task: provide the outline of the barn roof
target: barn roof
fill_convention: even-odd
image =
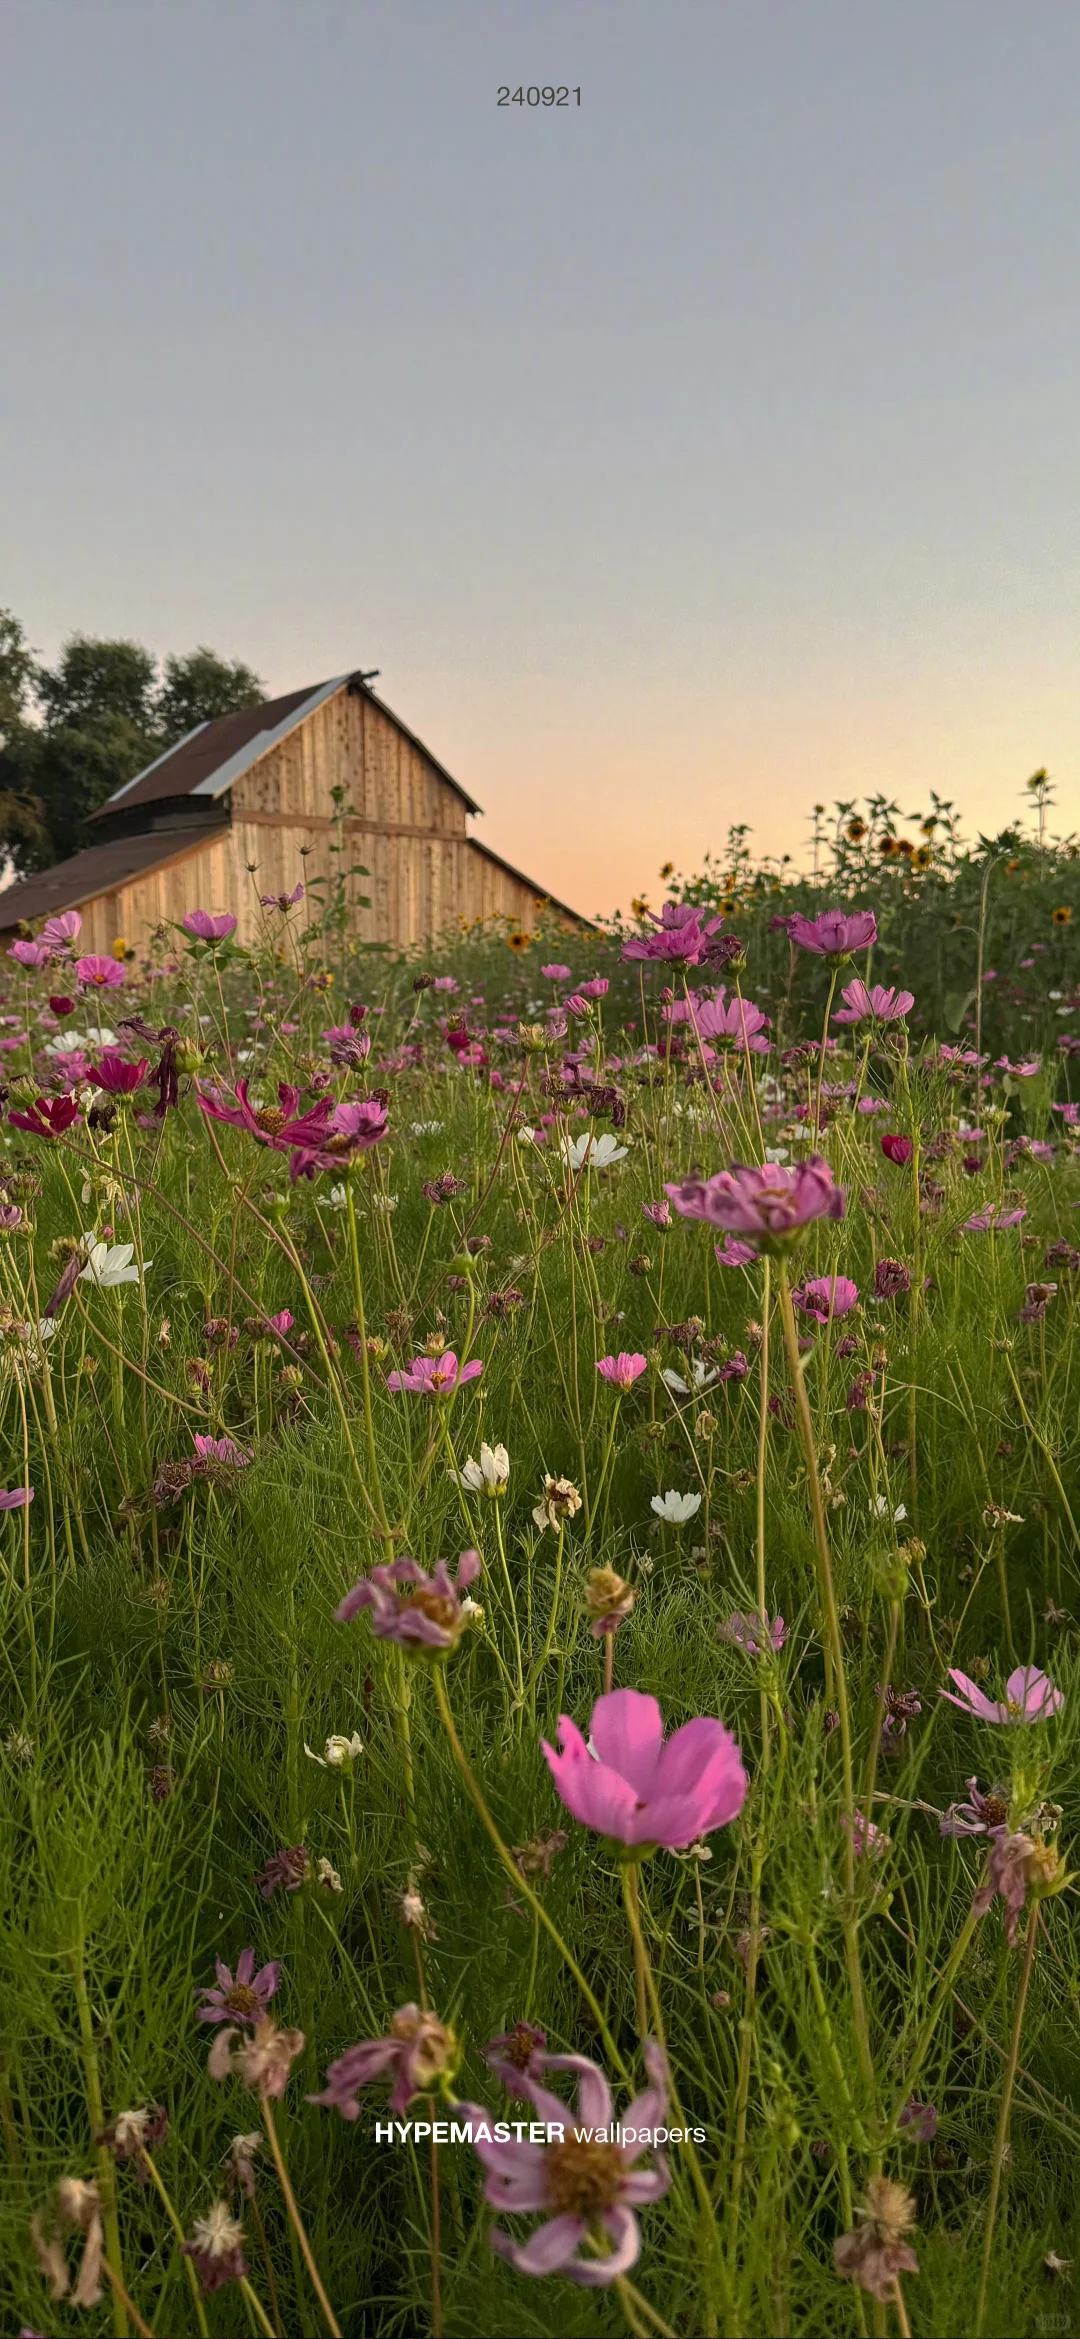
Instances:
[[[346,674],[199,725],[106,800],[92,817],[101,821],[115,813],[182,796],[219,798],[237,779],[320,706],[346,687],[371,700],[425,757],[443,781],[454,790],[472,814],[481,809],[424,744],[382,700],[369,691],[358,674]]]
[[[148,871],[183,856],[222,832],[220,821],[211,819],[205,825],[190,823],[181,828],[108,840],[85,849],[50,868],[0,890],[0,932],[7,932],[21,921],[32,924],[63,909],[78,907]]]

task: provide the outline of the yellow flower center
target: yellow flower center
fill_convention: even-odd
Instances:
[[[591,2220],[599,2216],[619,2199],[626,2166],[620,2147],[615,2143],[595,2141],[570,2135],[547,2148],[544,2164],[544,2183],[547,2202],[556,2213],[565,2213]]]

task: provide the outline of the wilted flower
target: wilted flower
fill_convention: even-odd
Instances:
[[[698,1492],[680,1493],[670,1488],[665,1494],[652,1496],[650,1507],[661,1521],[672,1524],[682,1524],[695,1515],[701,1505],[702,1497]]]
[[[855,2282],[880,2302],[890,2298],[900,2275],[905,2272],[918,2273],[918,2260],[905,2237],[914,2229],[916,2212],[914,2198],[905,2186],[883,2176],[875,2176],[867,2184],[864,2203],[855,2211],[859,2222],[853,2231],[839,2238],[834,2245],[834,2260],[838,2274]]]
[[[910,1272],[900,1261],[882,1257],[876,1264],[874,1276],[874,1296],[879,1299],[892,1299],[907,1293],[910,1288]]]
[[[783,1617],[779,1614],[770,1622],[749,1614],[735,1612],[729,1616],[725,1623],[717,1627],[719,1637],[738,1646],[748,1657],[757,1658],[766,1646],[776,1654],[783,1648],[787,1635],[787,1628]]]
[[[613,1634],[631,1612],[637,1597],[636,1589],[619,1576],[615,1570],[606,1565],[590,1571],[585,1598],[585,1609],[593,1636],[600,1638]]]
[[[198,1993],[203,2002],[197,2009],[196,2020],[208,2024],[228,2023],[254,2027],[264,2015],[281,1982],[282,1968],[276,1961],[269,1962],[256,1972],[254,1950],[248,1946],[240,1955],[235,1977],[223,1961],[215,1960],[217,1987],[205,1987]]]
[[[95,2142],[109,2151],[119,2164],[134,2160],[141,2163],[142,2155],[160,2142],[168,2130],[168,2114],[164,2105],[136,2107],[119,2113],[95,2138]],[[140,2166],[139,2173],[143,2181],[147,2180],[148,2172]]]
[[[899,2129],[905,2131],[910,2141],[918,2143],[932,2143],[936,2137],[939,2117],[936,2106],[923,2102],[913,2096],[904,2105],[898,2117],[897,2124]]]
[[[253,2091],[263,2092],[273,2099],[279,2099],[284,2095],[292,2065],[303,2051],[305,2043],[304,2034],[294,2029],[279,2029],[273,2018],[263,2015],[251,2036],[232,2026],[220,2030],[211,2048],[207,2063],[208,2075],[219,2082],[232,2073]]]
[[[509,1455],[505,1445],[500,1444],[493,1447],[484,1441],[481,1445],[479,1463],[469,1456],[459,1475],[459,1482],[467,1491],[487,1494],[490,1498],[502,1495],[507,1487],[510,1469]]]
[[[310,1880],[312,1873],[311,1857],[306,1847],[302,1845],[285,1848],[271,1856],[255,1880],[264,1899],[269,1901],[279,1887],[289,1894],[297,1891]]]
[[[226,2201],[217,2201],[205,2215],[195,2220],[191,2239],[181,2243],[181,2252],[194,2262],[203,2292],[212,2294],[229,2282],[246,2278],[248,2269],[243,2253],[244,2232],[242,2224],[235,2219]]]
[[[559,1717],[560,1753],[543,1740],[543,1750],[561,1799],[581,1823],[628,1846],[681,1848],[737,1817],[747,1792],[747,1780],[738,1743],[718,1720],[703,1716],[684,1725],[664,1741],[662,1712],[656,1699],[629,1688],[603,1694],[594,1704],[588,1744],[570,1717]]]
[[[453,2033],[434,2013],[411,2002],[393,2014],[389,2036],[356,2044],[328,2067],[326,2090],[307,2099],[315,2104],[339,2110],[344,2118],[355,2121],[361,2113],[360,2090],[385,2075],[393,2081],[388,2109],[396,2115],[404,2112],[415,2095],[429,2092],[435,2084],[451,2076],[458,2060],[458,2045]]]
[[[62,2240],[57,2233],[46,2235],[42,2218],[35,2214],[30,2221],[30,2232],[41,2275],[48,2282],[51,2299],[60,2300],[70,2295],[73,2307],[93,2308],[102,2297],[101,2270],[104,2253],[104,2234],[100,2196],[96,2183],[67,2177],[56,2186],[55,2209],[60,2228],[85,2234],[85,2241],[75,2286],[71,2286]]]
[[[372,1628],[378,1637],[395,1641],[415,1655],[437,1655],[453,1649],[468,1621],[460,1595],[481,1575],[480,1555],[472,1549],[460,1555],[456,1583],[441,1559],[430,1576],[413,1559],[405,1557],[375,1568],[348,1593],[335,1611],[338,1622],[350,1622],[364,1608],[370,1609]]]
[[[984,1796],[979,1789],[976,1776],[967,1779],[969,1801],[951,1804],[940,1820],[940,1833],[945,1836],[963,1837],[998,1833],[1007,1827],[1009,1811],[1009,1796],[996,1788]]]
[[[548,1526],[557,1531],[582,1508],[582,1498],[576,1487],[567,1478],[546,1476],[540,1503],[533,1508],[532,1516],[535,1524],[542,1529]]]
[[[667,2070],[662,2050],[648,2040],[643,2049],[650,2086],[626,2108],[622,2122],[616,2125],[611,2090],[600,2067],[582,2055],[540,2055],[541,2074],[564,2070],[578,2077],[578,2102],[575,2116],[528,2070],[522,2071],[518,2093],[534,2105],[538,2120],[560,2125],[561,2139],[545,2144],[496,2140],[496,2123],[480,2104],[459,2104],[458,2116],[470,2123],[474,2147],[486,2170],[485,2199],[507,2213],[540,2212],[546,2220],[524,2243],[495,2227],[491,2243],[522,2274],[538,2276],[559,2273],[589,2287],[604,2287],[626,2273],[640,2254],[640,2234],[634,2208],[663,2196],[671,2180],[662,2156],[650,2154],[648,2166],[635,2168],[653,2129],[664,2125],[667,2111]],[[599,2256],[589,2245],[598,2227],[611,2247]]]
[[[248,2200],[254,2199],[256,2190],[254,2160],[263,2147],[264,2139],[261,2131],[239,2133],[233,2139],[221,2163],[228,2169],[232,2179]]]
[[[565,1830],[557,1829],[536,1835],[525,1844],[511,1846],[514,1861],[523,1877],[528,1878],[539,1875],[546,1879],[550,1877],[555,1859],[568,1845],[569,1837]]]
[[[347,1771],[364,1751],[363,1743],[356,1731],[350,1737],[340,1734],[333,1734],[326,1738],[323,1755],[317,1755],[305,1741],[304,1753],[322,1767]]]
[[[547,2044],[547,2033],[531,2023],[520,2021],[509,2031],[493,2038],[483,2050],[485,2059],[512,2096],[527,2099],[523,2083],[524,2076],[540,2080],[543,2070],[543,2059]]]

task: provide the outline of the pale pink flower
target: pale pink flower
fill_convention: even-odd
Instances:
[[[389,1373],[386,1380],[386,1388],[394,1393],[409,1392],[435,1398],[453,1395],[460,1386],[479,1377],[484,1368],[482,1360],[473,1360],[460,1366],[455,1352],[447,1350],[437,1357],[417,1356],[405,1371]]]
[[[194,937],[205,942],[214,942],[229,938],[236,930],[238,921],[234,915],[227,913],[210,913],[203,909],[194,909],[185,915],[182,922],[186,930]]]
[[[834,1012],[832,1020],[844,1024],[856,1024],[867,1019],[879,1022],[890,1022],[902,1019],[914,1005],[914,995],[906,990],[876,986],[869,988],[857,978],[843,988],[842,996],[846,1004],[844,1008]]]
[[[8,955],[27,970],[37,970],[49,964],[53,955],[49,947],[45,942],[19,938],[9,947]]]
[[[1026,1724],[1046,1720],[1061,1711],[1065,1697],[1037,1667],[1018,1667],[1007,1679],[1005,1701],[992,1701],[974,1680],[956,1668],[950,1668],[949,1677],[957,1686],[956,1691],[944,1689],[940,1693],[951,1702],[983,1721],[1003,1725]]]
[[[877,939],[876,917],[872,911],[845,912],[834,910],[821,913],[813,921],[797,912],[786,921],[789,936],[796,945],[816,955],[841,958],[849,956],[852,952],[870,947]]]
[[[699,1717],[680,1727],[665,1743],[661,1710],[656,1699],[630,1688],[601,1695],[593,1709],[589,1742],[568,1716],[559,1717],[560,1753],[543,1741],[543,1750],[561,1799],[582,1825],[629,1845],[681,1848],[738,1817],[748,1788],[739,1746],[724,1726],[713,1717]]]
[[[307,2099],[325,2108],[336,2108],[346,2120],[357,2120],[361,2111],[360,2091],[373,2081],[384,2076],[393,2079],[388,2108],[394,2114],[403,2114],[416,2094],[426,2093],[453,2070],[458,2052],[453,2032],[432,2012],[410,2002],[393,2014],[389,2036],[355,2044],[328,2067],[326,2090]]]
[[[195,2010],[198,2022],[213,2024],[226,2023],[255,2027],[280,1986],[282,1971],[280,1963],[271,1960],[256,1972],[254,1950],[249,1947],[241,1953],[235,1975],[221,1960],[215,1960],[217,1987],[203,1988],[198,1994],[204,2002]]]
[[[784,1647],[788,1629],[780,1613],[770,1622],[752,1614],[736,1612],[729,1616],[725,1623],[717,1628],[720,1637],[736,1645],[749,1657],[756,1659],[766,1645],[776,1654]]]

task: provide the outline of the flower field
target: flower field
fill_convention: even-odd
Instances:
[[[1080,2137],[1074,1672],[1080,1532],[1080,1149],[1069,1077],[1080,1049],[1079,868],[1062,849],[883,856],[845,832],[829,884],[733,868],[607,934],[471,935],[408,963],[359,947],[303,893],[266,903],[261,947],[240,953],[230,920],[199,904],[145,953],[81,957],[77,911],[14,944],[3,968],[0,1191],[3,1639],[0,2135],[5,2328],[26,2333],[371,2334],[1006,2334],[1074,2330],[1075,2170]]]

